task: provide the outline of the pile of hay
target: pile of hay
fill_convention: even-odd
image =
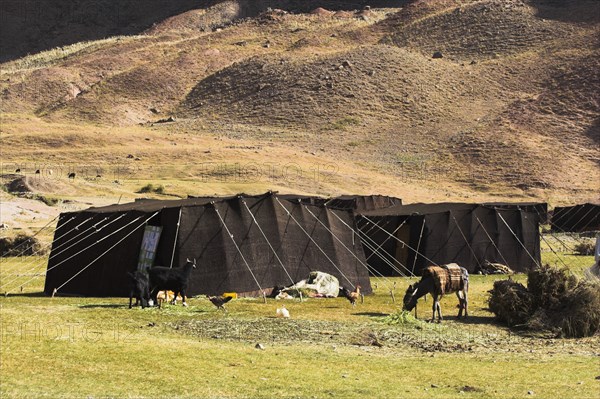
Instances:
[[[527,288],[521,284],[509,279],[510,280],[501,280],[495,282],[488,302],[489,308],[499,319],[505,322],[511,327],[523,325],[528,321],[532,311],[533,298]]]
[[[588,281],[579,281],[575,276],[569,275],[567,270],[554,268],[545,265],[529,273],[527,287],[510,279],[495,282],[488,301],[490,310],[500,319],[512,327],[523,327],[533,331],[547,331],[552,332],[559,336],[569,338],[589,336],[596,334],[600,329],[600,284]]]

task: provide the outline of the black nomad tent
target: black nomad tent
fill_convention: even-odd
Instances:
[[[477,271],[485,261],[507,265],[516,271],[523,272],[535,267],[540,264],[540,248],[539,221],[545,219],[546,204],[476,204],[440,203],[438,204],[417,204],[405,205],[365,212],[357,216],[357,223],[369,265],[383,275],[419,275],[422,269],[432,264],[443,264],[455,262],[472,272]]]
[[[371,292],[368,269],[360,242],[346,225],[355,226],[352,213],[304,203],[296,197],[267,193],[259,196],[238,196],[226,198],[192,198],[181,200],[142,200],[127,204],[102,207],[61,214],[57,227],[48,264],[45,286],[45,294],[51,294],[58,288],[58,293],[88,296],[127,296],[128,272],[135,270],[143,258],[151,264],[179,267],[185,263],[186,258],[197,258],[198,268],[192,272],[188,295],[208,294],[212,295],[233,292],[248,295],[260,295],[261,291],[280,285],[289,285],[307,277],[310,271],[322,271],[336,276],[342,286],[351,287],[359,284],[366,293]]]
[[[551,223],[552,231],[557,232],[575,232],[596,231],[600,231],[600,205],[598,204],[587,203],[578,205],[565,207],[556,207],[551,218]]]
[[[345,209],[354,211],[355,213],[386,208],[403,204],[400,198],[381,195],[342,195],[337,197],[331,198],[326,201],[326,206],[337,209]]]

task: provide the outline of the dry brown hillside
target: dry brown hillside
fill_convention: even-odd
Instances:
[[[119,161],[134,166],[142,181],[165,181],[179,194],[262,190],[268,188],[327,194],[346,192],[380,192],[411,200],[536,199],[559,203],[597,199],[600,191],[599,78],[598,74],[600,5],[597,1],[489,0],[420,0],[391,2],[357,2],[298,2],[278,1],[221,1],[190,8],[179,2],[176,8],[142,16],[148,29],[110,31],[122,35],[78,43],[3,63],[0,77],[3,159],[11,165],[41,162],[108,165]],[[243,161],[261,164],[295,161],[304,170],[334,163],[328,179],[311,180],[307,176],[247,179],[247,173],[232,172],[230,166]],[[115,193],[135,189],[135,185],[117,187],[92,179],[86,182],[86,195],[94,186]],[[223,170],[196,167],[199,162],[225,165]],[[156,123],[173,115],[175,122]],[[438,50],[442,58],[431,57]]]

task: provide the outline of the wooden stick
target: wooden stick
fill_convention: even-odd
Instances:
[[[267,300],[265,291],[262,291],[263,301],[266,305],[267,301]]]
[[[390,294],[393,302],[394,304],[396,303],[395,298],[395,296],[393,290],[390,290]]]

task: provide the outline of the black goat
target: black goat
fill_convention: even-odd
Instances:
[[[182,302],[183,306],[187,306],[186,299],[186,293],[190,275],[193,268],[196,268],[196,260],[191,261],[187,258],[187,262],[182,268],[172,268],[161,266],[156,266],[150,269],[149,270],[151,293],[151,297],[155,304],[157,302],[157,295],[160,290],[169,290],[174,292],[174,298],[171,304],[175,304],[175,299],[180,294],[182,298]]]
[[[131,272],[127,272],[131,280],[130,283],[130,289],[129,308],[132,309],[132,301],[135,296],[136,302],[134,306],[138,306],[141,302],[141,307],[144,308],[148,306],[148,302],[150,298],[150,289],[149,278],[148,274],[139,270]]]

